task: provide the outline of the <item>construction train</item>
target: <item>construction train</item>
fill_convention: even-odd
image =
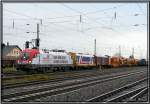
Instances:
[[[146,65],[146,61],[145,59],[141,60],[135,59],[134,57],[126,58],[119,56],[112,56],[114,57],[106,56],[102,56],[87,54],[81,53],[67,52],[64,50],[46,50],[30,49],[26,49],[22,51],[17,61],[16,68],[18,70],[27,71],[25,72],[31,71],[40,72],[44,72],[49,70],[53,71],[58,70],[72,70],[94,68],[101,68],[116,67],[127,66]]]

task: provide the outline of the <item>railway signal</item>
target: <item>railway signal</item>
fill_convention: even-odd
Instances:
[[[40,40],[37,38],[35,42],[37,48],[38,47],[39,47],[40,44],[39,43]]]
[[[39,43],[40,39],[39,38],[39,24],[37,24],[37,38],[35,44],[38,49],[39,49],[40,44]]]
[[[25,46],[25,48],[29,48],[29,41],[26,41]]]
[[[33,32],[33,33],[37,33],[37,38],[36,39],[32,39],[32,41],[28,42],[30,41],[26,41],[25,46],[27,48],[29,48],[29,44],[30,42],[33,46],[33,48],[39,49],[40,44],[39,41],[40,43],[39,32],[39,24],[37,24],[37,32]],[[35,48],[34,45],[32,43],[34,40],[35,44]],[[27,32],[25,33],[29,33],[31,32]],[[26,24],[29,25],[31,24]]]

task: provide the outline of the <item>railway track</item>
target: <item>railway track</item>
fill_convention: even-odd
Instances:
[[[15,79],[21,79],[25,77],[28,77],[34,75],[36,76],[41,75],[57,75],[66,74],[70,73],[71,71],[69,72],[49,72],[41,74],[41,73],[25,74],[27,73],[3,73],[3,78],[2,76],[3,80],[11,80],[12,78]],[[72,72],[79,73],[77,72],[83,73],[84,71],[83,70],[79,71],[81,70],[74,71],[76,70],[73,71]],[[86,72],[91,72],[91,70],[86,70]],[[94,68],[93,70],[95,70]]]
[[[54,76],[54,78],[46,80],[40,80],[26,81],[22,83],[8,84],[4,84],[2,85],[2,89],[8,89],[18,87],[33,85],[37,84],[46,83],[58,81],[68,80],[76,78],[80,77],[78,78],[80,78],[88,76],[94,76],[100,74],[102,74],[102,72],[95,70],[86,70],[86,74],[84,71],[73,71],[72,73],[70,72],[65,72],[51,73],[47,73],[42,75],[47,76]],[[15,78],[21,78],[28,77],[32,77],[32,75],[28,75],[22,76],[18,75],[20,76],[16,76]],[[41,75],[41,74],[36,74],[36,76]],[[5,80],[4,78],[3,80]]]
[[[63,74],[65,73],[62,74],[58,73],[60,74],[56,74],[58,75],[56,79],[54,76],[54,78],[47,80],[42,80],[38,81],[40,80],[32,81],[27,81],[23,83],[9,84],[3,85],[2,88],[3,90],[8,89],[19,87],[23,87],[31,85],[48,83],[56,82],[57,81],[58,82],[59,80],[59,82],[67,80],[75,79],[87,77],[91,76],[95,76],[101,74],[101,72],[96,72],[92,73],[94,72],[90,73],[92,72],[90,71],[85,73],[81,72],[69,73],[67,73]],[[48,74],[51,75],[53,74]],[[55,75],[54,73],[53,75]]]
[[[139,101],[137,102],[142,101],[138,99],[140,99],[146,94],[148,93],[149,88],[147,87],[145,88],[139,92],[135,95],[131,97],[126,101],[128,102],[132,102]]]
[[[2,73],[2,76],[3,80],[19,79],[30,76],[35,75],[42,75],[41,73],[37,73],[27,74],[24,72],[14,72],[12,73]],[[43,75],[54,75],[66,74],[71,72],[78,73],[78,72],[81,73],[85,73],[85,70],[72,70],[68,72],[51,72],[43,73]],[[87,70],[89,69],[86,69],[86,72],[91,72],[91,69]],[[107,68],[109,69],[103,69],[106,70],[112,70],[112,68]],[[132,67],[137,69],[139,68],[143,68],[141,67]],[[92,71],[95,70],[93,71],[97,71],[97,69],[92,69]],[[129,68],[127,67],[121,67],[124,68],[126,71],[126,68]],[[116,70],[118,68],[113,68],[113,70]]]
[[[83,69],[82,71],[77,71],[65,72],[49,73],[48,73],[44,75],[50,76],[54,76],[54,78],[46,80],[37,80],[29,81],[25,81],[21,83],[10,84],[6,84],[2,83],[3,84],[2,87],[3,91],[4,89],[8,89],[18,87],[24,86],[24,87],[26,86],[38,84],[53,82],[60,81],[69,80],[77,78],[77,79],[80,78],[95,76],[99,75],[103,75],[105,73],[105,74],[109,74],[110,73],[111,75],[111,72],[107,72],[107,69],[106,71],[105,69],[106,73],[103,71],[93,70],[86,70],[86,73]],[[16,78],[18,77],[22,78],[25,76],[16,76]],[[42,75],[40,74],[32,74],[35,75]],[[27,77],[32,75],[25,75]],[[15,82],[17,81],[16,79]],[[116,70],[115,68],[114,70]]]
[[[86,102],[128,102],[137,101],[134,99],[137,99],[146,93],[148,89],[148,86],[146,84],[147,78],[145,78],[141,80],[135,82],[122,87],[109,92],[103,94],[92,98],[87,100]]]
[[[133,72],[124,73],[112,76],[109,76],[101,78],[98,77],[98,78],[89,79],[84,81],[79,82],[75,81],[75,83],[64,84],[60,85],[50,86],[52,87],[48,86],[44,88],[31,90],[31,91],[22,92],[9,94],[10,95],[2,95],[2,101],[9,102],[18,102],[27,101],[39,98],[45,96],[53,95],[74,90],[85,87],[90,86],[101,83],[108,81],[114,80],[120,78],[122,78],[138,74],[141,74],[145,72],[146,71],[142,71],[136,72],[135,71]]]

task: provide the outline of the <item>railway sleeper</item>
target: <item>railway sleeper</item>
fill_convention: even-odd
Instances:
[[[139,84],[144,81],[148,79],[146,78],[143,79],[139,81],[137,81],[133,83],[127,85],[114,90],[103,94],[95,97],[91,99],[88,99],[87,102],[102,102],[107,98],[116,94],[120,92],[130,88],[138,84]]]
[[[145,86],[140,88],[139,88],[128,92],[123,94],[124,95],[122,95],[115,97],[114,97],[110,99],[104,100],[106,102],[120,102],[125,99],[135,95],[137,93],[141,91],[145,88],[147,88]]]
[[[148,89],[149,88],[146,88],[144,89],[135,95],[129,98],[128,102],[134,102],[139,100],[139,98],[140,98],[145,94],[147,93]]]

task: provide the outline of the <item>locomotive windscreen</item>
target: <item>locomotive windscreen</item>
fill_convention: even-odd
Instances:
[[[23,52],[21,56],[21,60],[28,60],[29,58],[29,53],[27,52]]]

